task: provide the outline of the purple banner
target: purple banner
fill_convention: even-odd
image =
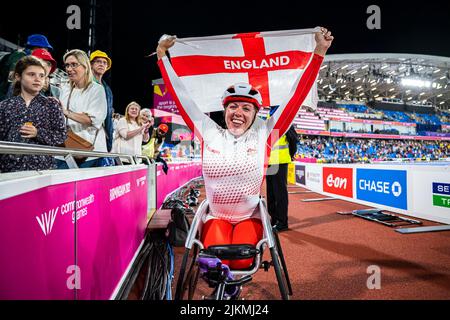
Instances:
[[[153,107],[154,109],[166,111],[172,113],[179,114],[176,104],[171,95],[167,90],[166,86],[164,84],[160,84],[158,85],[154,85]]]
[[[157,166],[157,191],[156,208],[160,208],[164,201],[165,197],[171,193],[191,180],[198,177],[202,176],[202,169],[201,162],[191,162],[187,163],[176,163],[168,164],[169,166],[168,174],[166,175],[163,171],[161,166]]]

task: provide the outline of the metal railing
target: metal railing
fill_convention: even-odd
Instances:
[[[0,141],[0,154],[32,155],[62,156],[70,169],[78,168],[78,165],[74,157],[78,156],[85,157],[110,158],[116,158],[119,165],[123,165],[121,158],[129,159],[130,164],[137,164],[136,159],[142,159],[146,161],[148,165],[154,162],[147,157],[148,156],[112,153],[96,151],[87,151],[79,149],[71,149],[60,147],[47,146],[31,144]]]

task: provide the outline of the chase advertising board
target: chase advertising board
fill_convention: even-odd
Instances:
[[[406,210],[408,209],[407,200],[407,173],[403,170],[389,170],[367,169],[357,169],[357,179],[356,183],[357,199],[379,204]]]

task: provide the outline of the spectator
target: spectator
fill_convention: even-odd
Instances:
[[[119,153],[131,155],[142,155],[142,142],[149,142],[149,132],[150,122],[143,124],[140,115],[141,108],[139,104],[135,102],[130,102],[126,108],[125,113],[125,117],[120,119],[118,123],[112,150],[113,153]],[[125,157],[122,161],[126,162],[128,161]]]
[[[150,123],[149,131],[150,135],[151,135],[153,128],[154,123],[154,119],[150,110],[151,109],[145,108],[140,111],[141,120],[143,124]]]
[[[105,131],[103,126],[107,113],[107,106],[105,90],[101,85],[93,81],[93,76],[89,59],[86,53],[81,50],[75,49],[66,53],[63,58],[65,67],[69,78],[69,83],[62,87],[60,100],[63,106],[63,110],[69,128],[76,134],[80,136],[94,145],[94,151],[107,152]],[[102,161],[95,157],[90,157],[85,160],[77,160],[79,167],[84,168],[102,166]],[[58,160],[58,168],[69,168],[64,161]]]
[[[321,162],[348,163],[361,162],[366,163],[370,161],[386,161],[390,159],[422,159],[423,157],[432,159],[437,158],[437,159],[450,157],[449,142],[445,141],[415,141],[393,140],[369,139],[350,139],[326,137],[306,137],[300,141],[297,158],[316,158],[321,160]]]
[[[64,121],[64,117],[59,102],[55,99],[46,97],[40,94],[45,82],[46,74],[45,67],[40,59],[30,56],[26,56],[18,61],[15,67],[15,79],[13,92],[14,96],[1,102],[0,103],[0,140],[7,141],[43,145],[56,146],[62,144],[66,138],[66,129]],[[0,172],[8,172],[30,170],[44,170],[56,168],[54,160],[51,156],[27,155],[19,155],[9,154],[0,156]]]
[[[56,86],[50,83],[50,75],[56,70],[57,64],[50,52],[45,49],[36,49],[30,54],[42,60],[46,71],[46,76],[43,89],[41,93],[48,97],[52,96],[53,97],[59,98],[60,94],[60,89]],[[13,96],[13,84],[11,83],[7,93],[6,98],[9,98]]]
[[[163,123],[159,125],[157,129],[151,128],[153,129],[150,138],[149,142],[143,146],[143,153],[150,158],[158,162],[162,163],[163,167],[163,171],[167,174],[168,170],[167,162],[163,159],[163,156],[159,150],[161,145],[164,143],[165,137],[169,129],[168,125]],[[170,151],[169,154],[163,153],[168,157],[170,157]]]
[[[47,39],[44,35],[37,34],[33,34],[28,37],[26,45],[25,50],[17,50],[6,55],[1,59],[0,64],[0,101],[1,101],[7,98],[8,90],[10,86],[14,79],[15,67],[16,63],[22,58],[26,56],[31,54],[32,50],[39,49],[53,50],[53,48],[50,44]]]
[[[155,129],[153,129],[148,143],[144,146],[145,153],[148,157],[152,159],[156,159],[160,154],[159,147],[163,144],[165,137],[166,133],[168,132],[168,128],[167,124],[161,124]]]
[[[46,68],[47,74],[42,92],[45,96],[59,98],[61,90],[56,86],[50,83],[50,75],[56,70],[57,66],[57,62],[52,56],[50,52],[45,49],[35,49],[31,55],[41,59],[44,63],[44,67]]]
[[[113,121],[112,116],[114,112],[113,105],[113,95],[111,89],[103,78],[104,74],[110,69],[112,65],[112,61],[105,52],[99,50],[95,50],[90,56],[90,60],[93,73],[94,77],[94,81],[104,86],[107,102],[107,115],[104,124],[106,135],[107,150],[110,152],[112,148],[114,128],[113,127]]]

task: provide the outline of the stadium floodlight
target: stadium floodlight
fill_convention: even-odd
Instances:
[[[423,87],[427,88],[431,87],[431,81],[423,80],[415,78],[402,78],[401,80],[401,84],[404,86],[419,87]]]

